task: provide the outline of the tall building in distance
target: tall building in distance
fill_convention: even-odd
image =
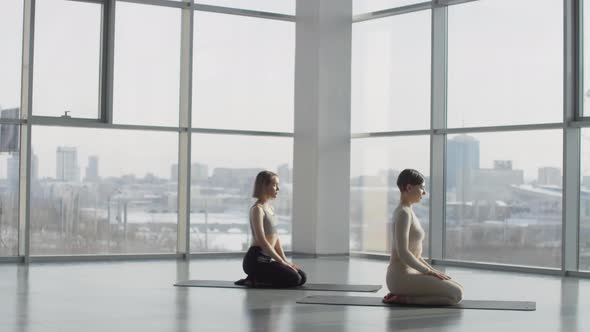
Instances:
[[[15,153],[16,154],[11,154],[9,158],[7,158],[7,179],[10,184],[13,185],[17,184],[19,180],[19,176],[20,172],[19,167],[19,154]]]
[[[170,180],[174,182],[178,181],[178,164],[172,164],[170,168]]]
[[[498,170],[512,170],[513,168],[513,164],[511,160],[495,160],[493,161],[494,165],[493,169]]]
[[[38,157],[36,154],[32,153],[31,160],[31,179],[32,181],[36,181],[38,180],[39,168],[39,162]]]
[[[191,163],[191,183],[203,183],[207,182],[209,175],[208,165],[199,163]],[[178,164],[176,163],[171,165],[170,170],[170,177],[171,181],[178,181]]]
[[[460,135],[448,140],[447,145],[447,189],[453,189],[460,185],[468,185],[468,184],[472,171],[480,169],[480,150],[479,141],[474,137],[467,135]]]
[[[80,182],[80,169],[78,163],[77,152],[77,148],[73,147],[67,147],[59,146],[56,151],[56,179],[60,181],[73,182]]]
[[[0,124],[0,152],[19,152],[19,126],[11,124]],[[5,119],[18,119],[20,108],[14,108],[10,109],[0,110],[0,118]]]
[[[279,177],[281,182],[288,183],[292,183],[292,179],[293,175],[292,168],[289,167],[289,164],[285,163],[278,166],[277,171]]]
[[[192,163],[191,168],[191,182],[196,183],[203,183],[207,181],[209,176],[209,172],[208,165],[199,163]]]
[[[557,167],[542,167],[538,169],[538,185],[545,185],[562,186],[562,178],[561,169]]]
[[[14,185],[18,183],[20,174],[20,162],[18,153],[12,153],[8,159],[7,157],[7,176],[8,182]],[[38,180],[38,159],[37,155],[33,153],[31,157],[31,180],[34,181]]]
[[[86,168],[85,179],[85,181],[92,182],[96,182],[100,180],[99,173],[99,160],[98,156],[89,156],[88,159],[88,164]]]

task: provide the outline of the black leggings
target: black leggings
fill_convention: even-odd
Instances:
[[[302,285],[306,282],[306,275],[302,270],[298,269],[298,274],[290,268],[284,265],[272,260],[272,258],[264,253],[260,247],[256,246],[250,247],[243,260],[243,271],[256,283],[261,283],[271,287],[277,287],[284,288]]]

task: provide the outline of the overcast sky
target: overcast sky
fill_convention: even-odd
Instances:
[[[448,120],[450,126],[470,126],[557,122],[561,121],[563,100],[562,81],[562,0],[483,0],[449,7],[449,75]],[[285,131],[293,131],[293,97],[295,24],[288,22],[197,12],[195,26],[193,127]],[[353,28],[352,99],[352,132],[428,128],[430,121],[430,10],[355,24]],[[115,44],[114,120],[118,123],[175,126],[178,122],[178,102],[180,10],[119,2],[117,9]],[[73,116],[94,117],[98,113],[100,5],[59,0],[38,0],[35,49],[34,114],[58,116],[69,110]],[[55,151],[58,146],[77,146],[83,175],[88,155],[99,155],[102,176],[132,173],[142,176],[149,172],[167,178],[177,155],[177,136],[173,133],[36,127],[33,133],[34,151],[39,156],[41,176],[55,176]],[[193,142],[193,160],[215,167],[275,167],[283,162],[291,163],[292,139],[196,135]],[[547,166],[561,167],[562,142],[559,130],[521,133],[479,134],[482,167],[490,167],[495,159],[509,159],[530,178],[536,177],[536,168]],[[352,155],[352,174],[375,173],[380,169],[413,167],[429,173],[429,137],[354,140]],[[22,26],[22,0],[0,0],[0,108],[19,106]],[[256,0],[206,0],[201,3],[294,14],[296,1]],[[354,0],[354,14],[420,2],[394,0]],[[585,137],[583,171],[590,176],[590,134],[587,130]],[[0,177],[5,176],[6,155],[0,156]]]

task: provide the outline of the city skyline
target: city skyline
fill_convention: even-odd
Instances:
[[[46,162],[49,154],[49,160],[56,160],[55,155],[55,150],[53,150],[53,157],[51,150],[50,150],[43,154],[43,158],[39,158],[39,149],[34,149],[38,165],[41,165],[39,172],[39,177],[55,177],[57,169],[47,166],[56,165],[58,163]],[[536,159],[532,160],[532,163],[528,163],[529,169],[525,171],[525,177],[527,181],[537,180],[539,169],[544,167],[561,168],[557,163],[550,161],[557,160],[554,155],[552,158],[546,159],[550,162],[542,163]],[[362,174],[359,171],[359,166],[355,166],[354,159],[359,157],[355,155],[353,150],[352,158],[353,158],[352,168],[356,168],[358,170],[351,169],[351,177],[360,175],[368,175],[377,174],[379,169],[402,169],[407,166],[400,167],[394,162],[389,165],[386,163],[371,163],[375,165],[380,165],[380,167],[373,169],[364,169],[362,165],[361,167]],[[128,172],[104,172],[104,176],[119,177],[124,175],[133,174],[139,177],[142,177],[147,174],[152,174],[162,178],[170,178],[170,166],[177,163],[173,162],[163,167],[165,171],[159,172],[155,172],[149,169],[144,173],[137,172],[137,170],[131,170]],[[493,168],[494,161],[501,160],[511,160],[515,169],[523,169],[517,159],[516,163],[513,159],[506,158],[506,155],[495,158],[491,157],[485,158],[486,154],[480,154],[481,168]],[[80,174],[82,177],[81,170],[87,168],[89,163],[84,160],[89,160],[90,157],[96,157],[103,159],[91,151],[85,151],[76,148],[80,155],[78,158],[78,165]],[[226,162],[215,165],[209,165],[211,172],[215,168],[232,168],[233,164],[236,164],[234,159],[231,163]],[[252,163],[248,164],[239,164],[239,167],[233,167],[234,168],[250,168],[254,167],[261,168],[266,168]],[[281,160],[275,160],[275,161],[270,168],[277,167],[285,163],[290,164],[292,163]],[[0,166],[0,178],[7,177],[7,168]],[[383,145],[377,144],[373,147],[369,147],[368,151],[375,148],[379,149]],[[421,170],[425,174],[429,173],[429,167]],[[546,152],[551,145],[552,144],[545,144]],[[379,153],[381,157],[387,157],[388,154]],[[449,145],[454,141],[452,136],[449,140]],[[586,176],[585,168],[582,171],[582,176]],[[371,156],[369,156],[367,161],[374,161]],[[468,135],[455,136],[458,137],[472,137]],[[224,142],[228,145],[231,145],[231,140]],[[201,162],[193,162],[193,164],[203,163]],[[453,156],[451,151],[449,156],[449,157]],[[414,162],[414,164],[421,164],[418,162]],[[590,165],[587,163],[583,163],[583,165]],[[261,137],[261,141],[265,140]],[[419,169],[421,167],[414,167]],[[587,162],[586,158],[583,159]]]

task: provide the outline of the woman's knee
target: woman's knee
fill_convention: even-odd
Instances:
[[[291,287],[294,286],[300,286],[303,278],[301,274],[293,271],[286,276],[285,281],[287,285],[287,286]]]
[[[449,299],[451,300],[452,304],[456,304],[460,302],[462,300],[463,296],[463,290],[460,286],[452,284],[450,285],[452,285],[449,289]]]
[[[298,272],[299,277],[300,275],[300,279],[298,285],[302,285],[306,283],[307,279],[306,273],[303,270],[299,269]]]
[[[302,281],[303,277],[301,274],[293,270],[293,269],[278,265],[274,265],[273,273],[269,273],[269,275],[272,275],[273,284],[279,287],[294,287],[300,285]]]

